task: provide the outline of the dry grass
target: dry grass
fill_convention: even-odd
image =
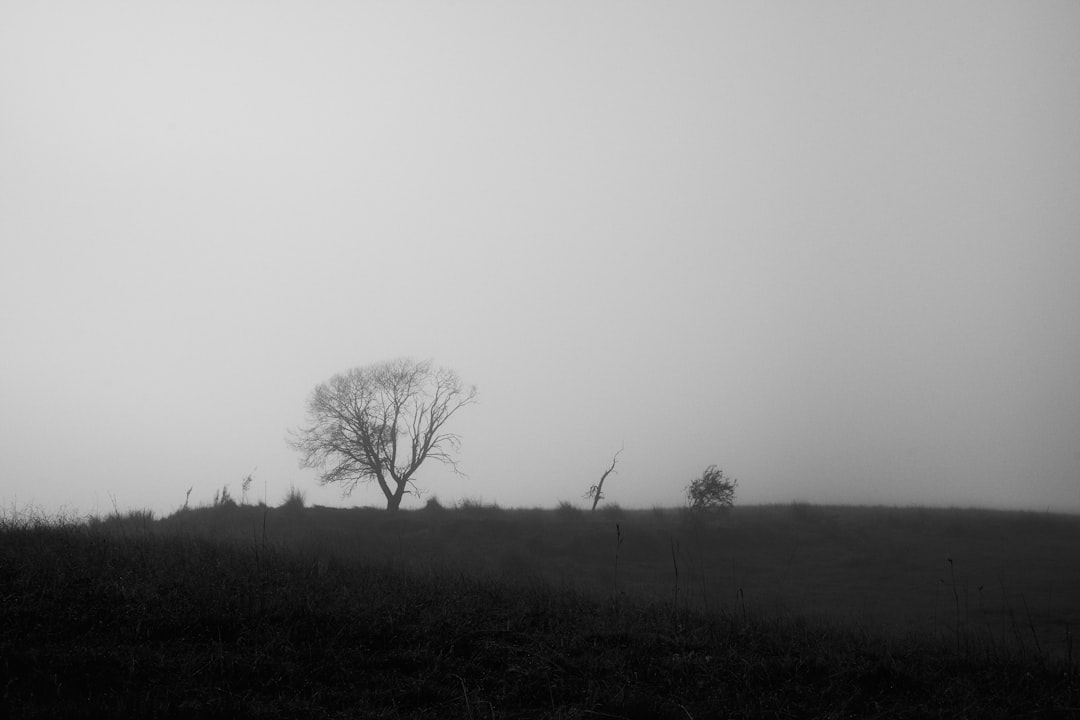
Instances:
[[[740,508],[707,524],[685,525],[675,512],[577,513],[476,507],[390,515],[382,511],[235,507],[189,509],[157,522],[143,514],[89,523],[8,520],[0,532],[0,658],[0,716],[31,717],[438,717],[826,717],[1070,717],[1080,705],[1080,683],[1066,648],[1054,645],[1054,634],[1079,606],[1075,574],[1078,519],[1011,513],[811,507]],[[997,604],[984,578],[998,577]]]

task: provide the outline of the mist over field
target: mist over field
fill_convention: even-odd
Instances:
[[[239,500],[241,479],[254,476],[247,499],[277,505],[294,484],[321,506],[383,505],[378,488],[320,488],[285,438],[302,423],[312,389],[338,372],[402,357],[431,358],[480,391],[449,427],[461,436],[460,475],[430,462],[416,474],[424,498],[406,497],[407,509],[435,494],[447,505],[470,498],[516,508],[578,503],[624,447],[604,494],[625,508],[681,505],[685,485],[712,463],[740,481],[737,502],[958,506],[1080,511],[1080,214],[1079,5],[1066,2],[679,4],[578,3],[390,5],[344,2],[139,3],[109,0],[96,3],[3,3],[0,20],[0,505],[79,514],[145,507],[162,514],[210,500],[225,484]]]

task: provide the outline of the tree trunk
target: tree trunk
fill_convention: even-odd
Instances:
[[[604,472],[599,482],[595,487],[596,489],[593,498],[593,502],[591,511],[595,511],[598,503],[602,497],[602,487],[606,479],[613,471],[617,462],[617,458],[624,448],[621,448],[613,457],[611,465],[606,472]]]
[[[393,512],[398,511],[404,495],[407,481],[399,481],[397,487],[392,495],[388,496],[387,510]]]

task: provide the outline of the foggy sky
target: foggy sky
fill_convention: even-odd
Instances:
[[[461,478],[439,465],[421,468],[419,486],[448,503],[468,497],[515,507],[576,502],[625,446],[607,496],[627,508],[679,504],[685,484],[712,462],[740,480],[739,502],[878,503],[1080,510],[1080,5],[1071,2],[721,3],[545,2],[515,3],[213,2],[6,2],[0,14],[0,505],[86,513],[145,506],[164,513],[180,507],[189,486],[196,504],[254,471],[253,498],[277,504],[292,483],[318,504],[385,504],[374,486],[343,499],[335,488],[320,489],[285,441],[316,384],[350,368],[406,355],[454,368],[480,395],[448,428],[462,434]]]

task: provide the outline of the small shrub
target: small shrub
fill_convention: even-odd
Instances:
[[[229,493],[228,484],[225,484],[220,492],[216,491],[213,501],[213,507],[235,507],[236,503]]]
[[[607,503],[601,509],[601,511],[605,517],[614,520],[620,520],[625,517],[625,513],[619,504],[615,503]]]
[[[253,481],[253,476],[254,470],[242,479],[241,486],[242,484],[242,492],[241,503],[242,505],[246,504],[247,496],[248,492]]]
[[[466,498],[459,501],[456,506],[458,511],[467,515],[489,518],[503,515],[503,510],[496,502],[484,503],[480,498]]]
[[[575,518],[580,517],[583,511],[568,501],[563,500],[559,502],[556,511],[557,515],[564,518]]]
[[[700,511],[730,508],[734,503],[737,480],[724,475],[722,470],[718,469],[716,465],[710,465],[703,473],[701,477],[693,480],[686,488],[687,503],[691,510]]]
[[[432,496],[425,502],[424,510],[433,511],[440,511],[445,509],[436,496]]]
[[[282,503],[281,508],[288,510],[301,510],[305,508],[306,504],[306,493],[293,486],[291,486]]]

